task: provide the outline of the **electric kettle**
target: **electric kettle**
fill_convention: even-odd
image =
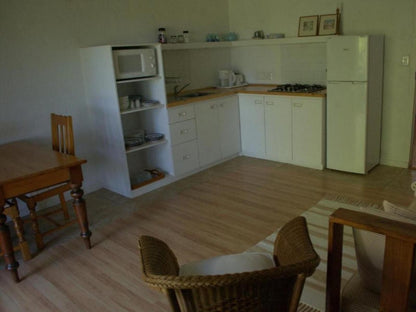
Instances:
[[[234,86],[236,82],[236,77],[235,73],[231,70],[221,70],[220,69],[219,74],[220,87],[224,87],[225,88]]]

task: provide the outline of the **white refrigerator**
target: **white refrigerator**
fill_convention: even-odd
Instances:
[[[382,100],[384,36],[338,36],[328,38],[327,50],[327,168],[354,173],[365,174],[379,163],[380,155]]]

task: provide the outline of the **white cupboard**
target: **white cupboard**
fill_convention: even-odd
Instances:
[[[180,176],[193,171],[199,168],[197,138],[194,103],[170,108],[168,111],[172,153],[174,173],[175,176]]]
[[[292,97],[292,146],[293,156],[292,163],[299,165],[319,169],[323,169],[325,165],[325,108],[324,101],[320,98]]]
[[[266,148],[266,157],[267,159],[286,163],[291,162],[292,156],[292,129],[291,124],[292,110],[290,97],[284,96],[264,96],[265,110],[265,126]]]
[[[266,158],[265,133],[265,120],[263,96],[246,94],[242,95],[239,95],[240,121],[241,131],[241,144],[242,154],[247,156],[261,158]]]
[[[236,96],[229,96],[195,103],[195,109],[198,143],[199,161],[199,165],[203,167],[221,160],[239,154],[241,149],[240,138],[240,131],[238,102]]]
[[[291,163],[312,168],[323,169],[325,165],[325,99],[320,97],[306,97],[286,96],[239,94],[242,150],[243,155],[287,163]]]

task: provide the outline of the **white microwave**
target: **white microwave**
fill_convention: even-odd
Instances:
[[[157,71],[156,56],[155,49],[151,48],[131,48],[127,49],[126,48],[122,49],[113,49],[113,59],[115,74],[117,80],[140,78],[153,76],[157,75]]]

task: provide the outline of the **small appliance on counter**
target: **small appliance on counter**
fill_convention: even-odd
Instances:
[[[219,73],[219,88],[232,88],[247,85],[245,82],[244,76],[243,74],[235,73],[231,70],[220,70]]]

